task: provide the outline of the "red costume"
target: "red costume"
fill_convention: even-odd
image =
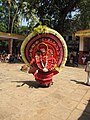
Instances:
[[[34,76],[36,81],[37,81],[41,84],[48,86],[52,83],[52,78],[55,74],[59,73],[60,69],[60,67],[63,67],[66,61],[67,53],[66,55],[67,50],[66,45],[61,35],[56,31],[45,26],[44,26],[41,25],[34,29],[34,30],[31,34],[26,37],[26,38],[23,42],[21,47],[21,51],[22,57],[25,62],[29,67],[30,64],[30,68],[29,73],[32,73]]]
[[[41,84],[48,86],[52,83],[52,79],[53,75],[57,74],[58,73],[54,68],[56,64],[56,60],[53,56],[52,54],[51,56],[51,51],[46,49],[47,48],[46,45],[42,44],[41,44],[39,48],[40,51],[35,53],[35,58],[32,58],[31,62],[30,60],[30,64],[32,67],[29,72],[30,74],[31,72],[34,76],[36,81],[37,81]],[[35,67],[36,65],[36,68],[33,68],[33,66]],[[36,70],[34,71],[32,71],[32,69]]]

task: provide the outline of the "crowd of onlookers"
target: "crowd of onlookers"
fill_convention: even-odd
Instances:
[[[2,53],[4,54],[0,54],[0,62],[14,63],[16,63],[23,62],[21,54],[10,54]],[[75,52],[71,52],[68,54],[67,65],[79,66],[78,65],[78,54]],[[84,54],[81,59],[82,59],[82,63],[85,64],[88,62],[86,61],[90,61],[90,53],[88,54]]]
[[[68,55],[67,61],[67,65],[72,66],[78,66],[78,56],[77,52],[69,52]]]
[[[67,61],[67,65],[78,66],[78,60],[79,54],[78,53],[73,51],[74,52],[69,52]],[[82,55],[81,60],[82,64],[85,65],[86,65],[89,60],[90,62],[90,53],[85,54],[87,53],[84,54]]]
[[[11,63],[24,62],[22,60],[22,56],[19,54],[15,55],[17,54],[8,54],[4,53],[6,54],[0,54],[0,62],[4,62]]]

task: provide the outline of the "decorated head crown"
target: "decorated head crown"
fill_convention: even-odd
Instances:
[[[37,46],[37,49],[42,51],[43,52],[47,51],[48,49],[48,45],[46,43],[42,42]]]

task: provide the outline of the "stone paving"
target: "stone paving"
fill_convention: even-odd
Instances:
[[[51,87],[47,88],[42,88],[38,87],[38,84],[34,79],[33,75],[26,73],[20,71],[20,66],[23,64],[16,64],[0,63],[0,120],[90,120],[90,86],[86,86],[84,83],[87,77],[87,75],[83,68],[65,66],[61,72],[55,76],[53,78],[54,83]]]

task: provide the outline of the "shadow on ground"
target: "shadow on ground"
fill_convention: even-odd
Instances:
[[[77,83],[75,84],[80,84],[88,86],[90,86],[90,85],[89,85],[84,82],[83,82],[76,80],[69,80],[75,82]]]
[[[30,81],[10,81],[12,82],[23,83],[20,85],[15,86],[17,87],[21,87],[25,85],[28,85],[30,89],[31,88],[46,88],[50,86],[40,85],[42,84],[40,84],[36,81],[32,81],[28,80]]]
[[[17,87],[21,87],[25,85],[28,85],[29,88],[39,88],[39,83],[35,82],[37,81],[32,81],[28,80],[30,81],[10,81],[12,82],[23,83],[20,85],[15,86]]]
[[[85,109],[82,114],[78,119],[79,120],[90,120],[90,100],[88,100],[88,103]]]

